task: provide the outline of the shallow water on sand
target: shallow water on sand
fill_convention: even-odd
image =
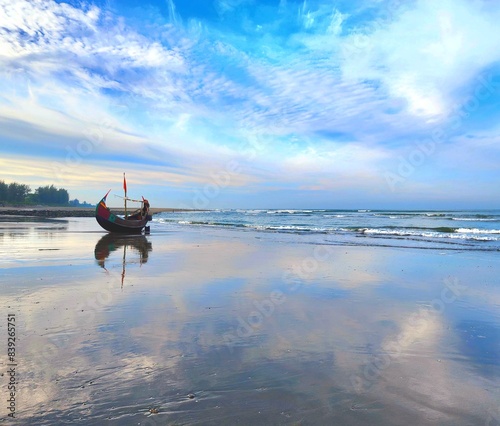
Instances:
[[[298,236],[218,229],[196,228],[188,230],[152,223],[151,235],[113,238],[103,233],[93,219],[67,219],[0,222],[0,284],[2,373],[6,373],[6,315],[15,313],[17,377],[16,412],[17,424],[204,425],[262,424],[267,425],[369,424],[373,425],[428,424],[445,425],[500,425],[500,320],[499,255],[495,252],[467,252],[378,247],[320,245]],[[0,376],[2,395],[7,395],[7,377]],[[6,407],[0,409],[0,418],[7,418]]]

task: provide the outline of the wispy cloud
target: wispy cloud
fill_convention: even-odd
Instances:
[[[495,41],[500,37],[500,31],[495,24],[500,16],[500,10],[490,2],[445,1],[437,3],[429,0],[421,0],[396,9],[390,19],[371,22],[365,30],[362,26],[344,40],[344,56],[341,67],[345,77],[358,80],[375,79],[382,83],[391,97],[404,99],[407,103],[409,111],[418,116],[441,117],[449,115],[457,92],[486,67],[499,61],[500,57]]]

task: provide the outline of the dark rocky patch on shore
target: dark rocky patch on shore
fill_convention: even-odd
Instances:
[[[9,216],[28,216],[52,218],[69,217],[95,217],[95,208],[50,207],[35,207],[31,208],[27,207],[22,207],[18,208],[14,207],[0,207],[0,216],[4,215]],[[149,210],[153,215],[162,212],[173,212],[186,211],[181,209],[163,208],[153,208]],[[124,209],[112,209],[113,213],[123,215],[124,213]],[[129,210],[130,215],[131,210]]]

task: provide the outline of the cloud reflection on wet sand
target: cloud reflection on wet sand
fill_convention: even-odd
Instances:
[[[68,231],[46,229],[37,233],[44,238],[27,237],[25,250],[19,242],[15,260],[4,265],[0,303],[19,318],[19,423],[53,424],[82,421],[86,424],[184,424],[322,424],[334,422],[341,424],[483,424],[494,411],[499,394],[499,363],[486,354],[499,343],[498,333],[490,336],[482,359],[463,351],[464,320],[487,321],[498,331],[498,289],[482,284],[494,281],[496,256],[487,253],[478,258],[456,253],[442,257],[438,252],[367,247],[333,247],[330,256],[304,275],[300,286],[293,287],[282,277],[312,254],[313,245],[275,241],[272,236],[256,239],[253,232],[195,231],[151,234],[147,238],[151,245],[147,263],[142,263],[133,243],[110,251],[104,271],[94,257],[94,248],[102,236],[87,222],[69,221]],[[445,278],[458,274],[464,287],[461,296],[437,310],[430,303],[441,296]],[[53,257],[45,251],[43,264],[38,263],[33,251],[39,241],[55,249]],[[4,235],[1,248],[6,259],[10,242],[24,237]],[[282,295],[279,303],[268,304],[274,291]],[[475,364],[488,365],[488,374],[479,373]],[[71,232],[84,224],[90,232]],[[148,409],[157,407],[158,414],[151,414]]]

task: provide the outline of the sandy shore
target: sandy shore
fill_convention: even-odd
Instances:
[[[61,217],[95,217],[95,207],[86,208],[72,207],[67,207],[31,206],[29,207],[0,207],[0,215],[32,216],[52,218]],[[158,213],[167,212],[189,211],[186,209],[162,208],[151,208],[150,211],[153,215]],[[118,214],[124,214],[124,209],[117,208],[112,211]]]
[[[0,221],[0,304],[3,314],[1,353],[7,355],[7,317],[15,318],[15,407],[18,419],[7,424],[164,425],[363,425],[386,426],[407,424],[457,426],[498,424],[500,388],[500,299],[498,254],[360,246],[305,244],[299,235],[195,227],[189,228],[169,223],[152,222],[149,236],[120,237],[106,234],[92,218],[14,220],[5,216]],[[7,420],[7,369],[4,364],[0,395],[4,401],[0,415]]]

